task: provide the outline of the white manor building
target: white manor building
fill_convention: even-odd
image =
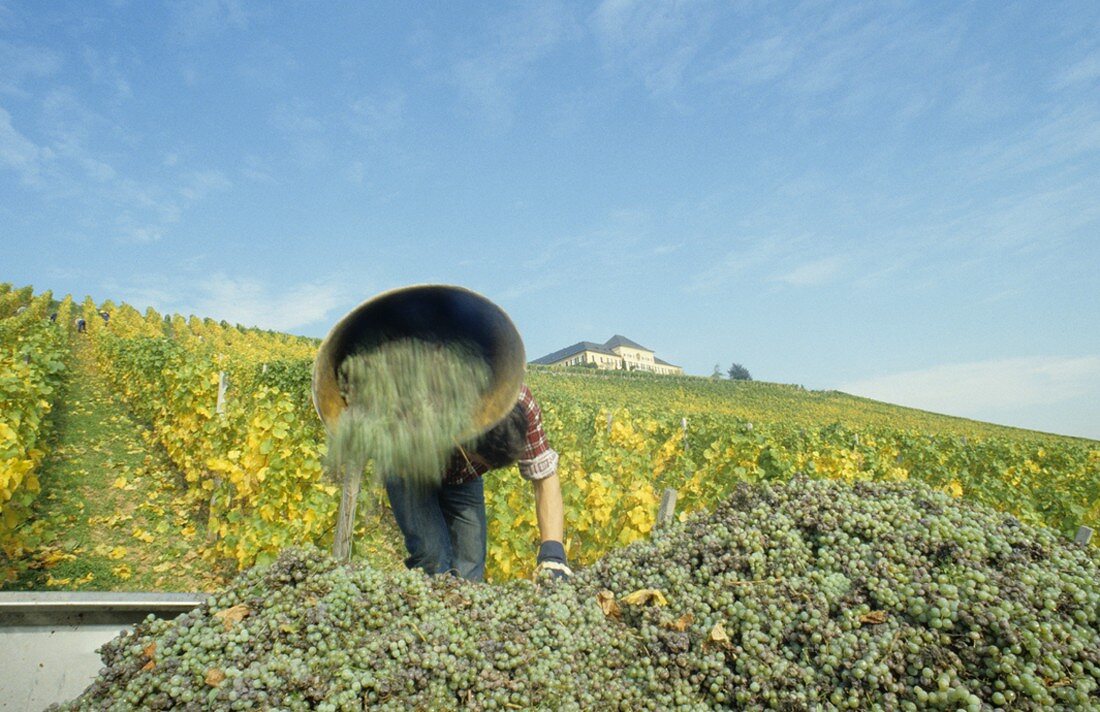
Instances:
[[[668,375],[683,375],[683,369],[655,357],[653,351],[621,335],[615,335],[605,343],[581,342],[534,360],[533,364],[552,366],[575,366],[592,364],[601,369],[639,370]]]

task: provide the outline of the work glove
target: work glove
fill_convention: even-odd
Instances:
[[[567,563],[566,556],[563,544],[557,541],[545,541],[540,546],[537,560],[538,564],[535,577],[545,576],[553,580],[573,577],[573,572]]]

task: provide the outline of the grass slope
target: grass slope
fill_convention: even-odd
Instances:
[[[148,432],[111,393],[92,356],[91,347],[82,339],[76,339],[70,361],[71,369],[64,392],[55,405],[55,440],[41,470],[42,495],[37,500],[28,538],[36,546],[23,561],[17,579],[6,588],[86,590],[209,590],[223,582],[198,555],[197,547],[203,539],[203,523],[192,518],[183,499],[180,477]]]
[[[1098,441],[1005,426],[910,408],[834,391],[811,391],[800,386],[754,381],[734,381],[691,376],[663,376],[633,372],[601,371],[583,368],[553,368],[528,365],[528,382],[537,396],[539,384],[567,384],[575,387],[578,400],[598,403],[607,407],[631,407],[638,404],[662,404],[684,416],[728,414],[748,421],[764,423],[782,423],[815,428],[836,422],[853,429],[884,427],[919,431],[924,433],[981,437],[1004,437],[1030,441],[1038,439],[1091,445]]]

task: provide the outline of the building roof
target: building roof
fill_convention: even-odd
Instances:
[[[654,357],[654,362],[657,364],[676,368],[680,368],[675,365],[656,357]]]
[[[653,351],[623,336],[616,334],[603,345],[606,349],[611,349],[622,346],[642,350],[653,353]]]
[[[583,341],[534,360],[530,362],[534,364],[549,365],[555,363],[570,356],[586,351],[590,351],[617,357],[617,355],[604,345]]]

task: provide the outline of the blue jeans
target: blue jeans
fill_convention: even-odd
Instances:
[[[436,489],[425,489],[409,485],[401,478],[388,478],[384,483],[397,524],[403,535],[406,548],[409,554],[405,561],[407,568],[420,568],[429,574],[452,572],[462,578],[474,581],[483,581],[486,556],[487,528],[483,480],[479,478],[457,485],[443,485]]]

